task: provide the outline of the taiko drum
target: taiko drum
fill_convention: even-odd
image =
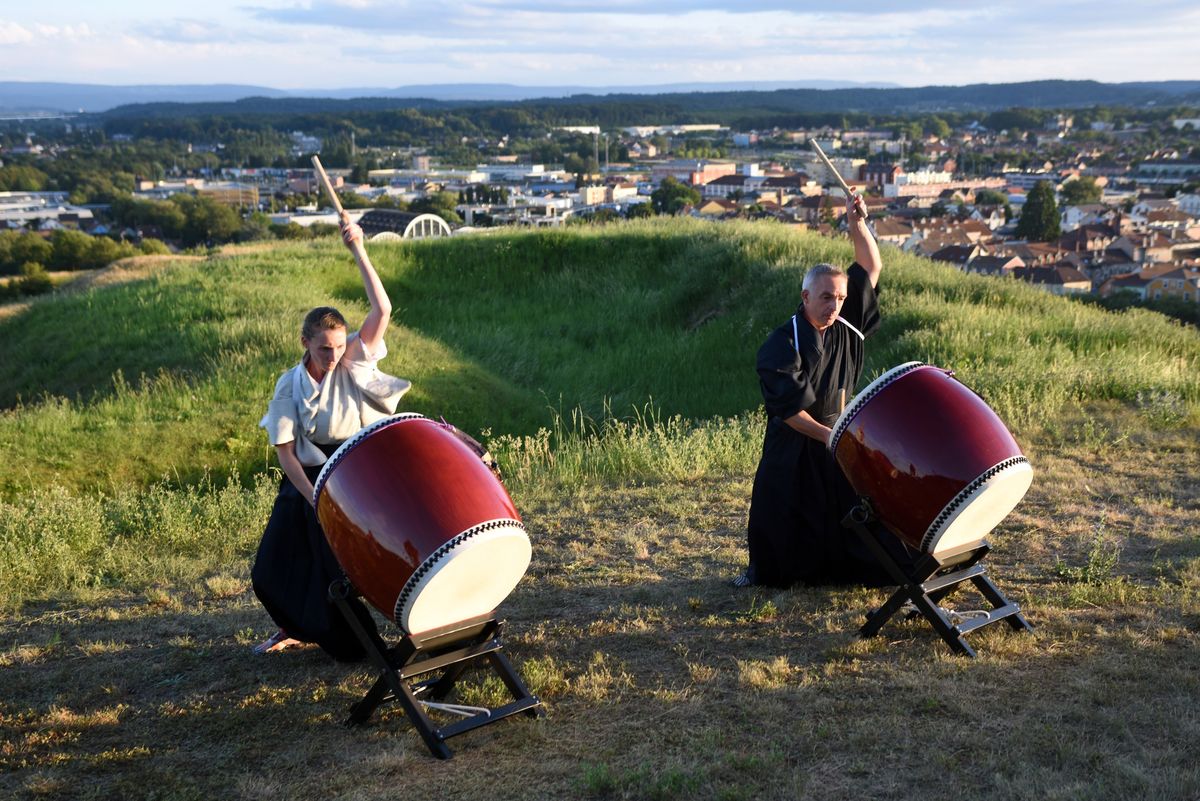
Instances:
[[[451,432],[450,427],[416,414],[403,414],[369,425],[343,444],[325,464],[313,488],[317,515],[331,548],[350,581],[366,599],[408,633],[418,633],[490,613],[511,593],[526,571],[531,557],[531,544],[516,509],[502,484],[475,452]]]
[[[936,557],[952,555],[977,544],[1016,507],[1032,483],[1032,469],[1007,427],[981,397],[955,379],[951,371],[911,361],[889,370],[865,388],[843,411],[832,430],[828,446],[856,493],[868,497],[878,518],[908,544]]]

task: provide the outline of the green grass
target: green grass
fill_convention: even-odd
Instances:
[[[271,628],[248,589],[246,562],[225,563],[209,575],[184,570],[138,589],[135,581],[77,596],[62,594],[0,621],[0,796],[18,799],[327,798],[409,798],[586,799],[840,798],[1189,799],[1200,793],[1196,715],[1200,550],[1194,531],[1200,453],[1190,432],[1141,430],[1115,445],[1033,443],[1028,451],[1042,479],[995,536],[990,570],[1037,627],[1028,635],[995,626],[970,635],[979,659],[954,658],[925,624],[891,622],[879,637],[861,641],[854,632],[885,593],[855,588],[734,591],[725,582],[742,565],[748,476],[617,487],[594,483],[559,492],[516,492],[536,547],[530,573],[504,605],[507,652],[550,713],[543,721],[512,720],[454,739],[451,763],[434,761],[394,705],[357,730],[339,725],[373,680],[367,669],[336,665],[312,649],[256,660],[247,650]],[[464,703],[493,703],[502,697],[494,683],[476,677],[456,699]],[[225,517],[192,511],[210,534],[240,513],[235,505]],[[1089,571],[1101,535],[1105,554],[1121,548],[1118,562]],[[152,528],[158,502],[147,499],[141,524]],[[967,593],[948,600],[960,610],[980,605]],[[186,551],[192,539],[168,522]]]
[[[762,433],[753,355],[764,335],[793,312],[803,265],[849,259],[849,245],[768,225],[658,222],[371,247],[396,308],[385,369],[415,382],[402,408],[445,418],[488,441],[535,542],[531,572],[505,604],[508,651],[551,712],[546,721],[511,721],[455,740],[456,760],[437,764],[394,708],[353,732],[337,725],[370,681],[365,670],[334,665],[312,649],[258,661],[246,652],[270,627],[248,587],[249,564],[279,478],[258,423],[276,376],[300,356],[296,329],[307,308],[333,301],[354,321],[366,312],[349,257],[331,242],[237,249],[205,259],[158,261],[106,282],[0,310],[0,672],[0,798],[271,798],[324,797],[687,799],[900,797],[1038,799],[1190,798],[1199,796],[1197,686],[1200,486],[1200,334],[1149,312],[1112,313],[890,252],[882,287],[885,327],[870,344],[867,377],[916,358],[953,369],[1011,425],[1035,468],[1034,488],[994,536],[993,571],[1037,626],[1032,636],[992,627],[972,635],[979,660],[953,658],[926,625],[895,622],[870,641],[854,633],[883,592],[852,588],[734,591],[725,582],[744,566],[745,512]],[[494,680],[466,686],[462,703],[493,703],[502,695]]]
[[[415,382],[404,408],[447,419],[468,431],[523,438],[559,426],[577,410],[602,427],[608,416],[627,421],[649,406],[662,421],[741,417],[759,405],[753,359],[762,338],[793,311],[803,267],[819,260],[848,261],[849,245],[769,225],[722,225],[673,221],[566,231],[512,233],[371,249],[395,305],[385,369]],[[37,301],[18,314],[0,317],[0,335],[10,355],[0,381],[0,455],[10,467],[0,474],[0,496],[52,483],[89,490],[113,490],[169,478],[181,484],[260,472],[273,458],[255,427],[276,376],[298,358],[297,323],[306,309],[333,300],[355,321],[366,312],[354,272],[345,253],[327,242],[254,249],[170,265],[133,282]],[[1166,398],[1183,421],[1193,416],[1200,401],[1200,336],[1155,314],[1135,311],[1115,314],[1054,298],[1025,285],[974,276],[891,252],[881,291],[886,325],[868,350],[867,378],[904,360],[919,359],[949,368],[984,396],[1018,433],[1091,401]]]

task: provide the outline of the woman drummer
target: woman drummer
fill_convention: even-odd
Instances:
[[[304,352],[299,364],[281,375],[260,426],[265,429],[285,473],[251,571],[254,591],[280,630],[253,650],[257,653],[276,651],[301,642],[315,642],[336,659],[346,661],[361,659],[365,652],[345,620],[327,598],[328,586],[343,574],[326,541],[313,506],[313,484],[327,458],[360,428],[394,413],[399,399],[410,387],[410,382],[380,372],[376,365],[387,353],[384,337],[392,307],[387,294],[363,246],[363,231],[343,213],[341,235],[357,263],[371,309],[357,332],[348,334],[346,320],[334,307],[315,307],[304,318],[300,339]],[[354,599],[353,609],[370,634],[375,632],[375,625],[366,607]]]

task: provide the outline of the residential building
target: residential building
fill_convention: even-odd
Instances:
[[[883,196],[887,198],[899,198],[905,196],[934,200],[948,190],[966,197],[968,193],[984,188],[998,190],[1004,189],[1005,183],[1003,179],[995,178],[948,180],[944,182],[925,181],[926,179],[949,175],[943,172],[931,172],[927,173],[905,173],[897,177],[896,184],[886,184],[882,186]]]
[[[1172,185],[1185,183],[1200,178],[1200,161],[1177,159],[1165,160],[1146,160],[1137,166],[1133,176],[1135,181],[1140,185],[1152,186],[1157,185]]]
[[[904,172],[900,165],[892,163],[873,162],[862,165],[859,171],[859,179],[872,186],[894,185],[898,183],[898,179]]]
[[[735,174],[737,170],[736,162],[729,161],[683,160],[676,160],[659,164],[653,166],[651,172],[651,180],[656,184],[661,183],[666,177],[672,177],[681,182],[695,186],[702,186],[722,176]]]
[[[1091,280],[1073,265],[1061,264],[1044,267],[1018,267],[1012,271],[1015,278],[1031,283],[1054,294],[1062,295],[1087,293],[1091,291]]]
[[[1070,205],[1062,207],[1060,215],[1060,223],[1063,231],[1071,231],[1083,225],[1102,223],[1108,223],[1117,213],[1104,203],[1091,204]]]
[[[626,182],[606,185],[606,202],[611,203],[619,203],[623,201],[628,201],[638,196],[638,187],[636,183]]]
[[[1172,298],[1179,299],[1190,302],[1200,302],[1200,270],[1186,267],[1181,267],[1156,275],[1149,280],[1145,289],[1145,298],[1152,300],[1158,300]]]
[[[718,197],[714,197],[705,200],[696,208],[697,214],[703,217],[719,217],[736,215],[738,211],[739,207],[737,203]]]
[[[1058,184],[1058,177],[1051,173],[1043,171],[1044,172],[1006,172],[1003,176],[1007,186],[1021,189],[1027,191],[1033,189],[1036,184],[1042,181],[1049,181],[1053,187],[1057,188]]]
[[[1139,271],[1117,275],[1103,282],[1099,288],[1098,293],[1101,297],[1108,297],[1119,292],[1131,292],[1136,294],[1140,300],[1144,301],[1148,299],[1147,289],[1152,280],[1160,276],[1173,272],[1177,269],[1174,265],[1157,265]]]
[[[1098,257],[1117,241],[1119,236],[1110,226],[1101,224],[1090,224],[1080,226],[1062,235],[1058,242],[1061,249],[1089,257]]]
[[[965,272],[996,276],[1016,276],[1018,270],[1027,268],[1021,257],[1005,255],[1000,256],[980,255],[971,259],[964,267]],[[1090,290],[1090,281],[1087,286]]]
[[[888,216],[874,221],[873,227],[876,238],[879,242],[887,243],[901,248],[912,236],[914,231],[912,223],[892,216]]]
[[[949,245],[929,255],[930,259],[951,264],[961,269],[965,269],[967,265],[971,260],[985,255],[979,245]]]
[[[1200,218],[1200,194],[1190,193],[1176,195],[1175,199],[1178,209],[1193,218]]]
[[[592,206],[604,203],[607,199],[607,186],[589,186],[579,187],[577,194],[577,201],[580,206]]]
[[[734,173],[716,178],[704,185],[701,190],[704,197],[726,198],[736,193],[747,194],[747,183],[753,180],[750,176]]]

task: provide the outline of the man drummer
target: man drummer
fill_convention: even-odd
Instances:
[[[879,328],[880,318],[875,289],[883,266],[878,247],[868,226],[863,198],[856,194],[847,199],[846,218],[856,260],[847,271],[829,264],[814,265],[804,276],[800,304],[794,316],[772,332],[757,353],[757,369],[768,420],[760,463],[754,480],[748,526],[749,568],[733,582],[735,586],[858,583],[876,586],[892,583],[884,569],[839,522],[858,499],[827,448],[831,427],[853,393],[864,366],[864,340]],[[884,531],[885,546],[901,564],[911,563],[917,555]]]

